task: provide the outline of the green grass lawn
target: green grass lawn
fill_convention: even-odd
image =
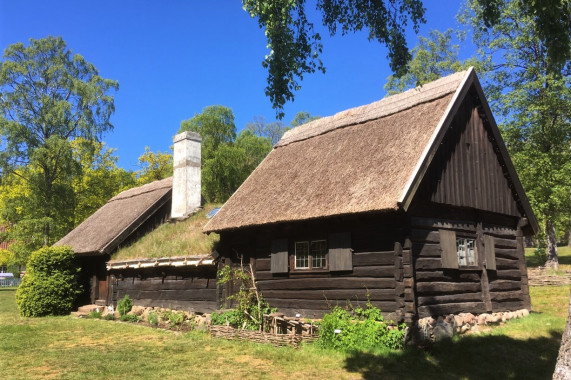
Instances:
[[[546,379],[551,378],[567,314],[569,288],[563,287],[531,287],[532,302],[535,312],[530,317],[510,322],[503,326],[437,344],[425,350],[409,349],[403,352],[394,351],[347,354],[321,350],[313,346],[306,346],[298,350],[216,339],[204,333],[196,332],[183,334],[124,323],[72,317],[23,318],[18,315],[14,299],[14,290],[0,289],[0,376],[4,379],[52,378],[57,379],[127,378],[162,379],[178,378],[203,379],[217,378],[230,379],[254,378],[259,379],[375,379],[380,378],[393,379]]]

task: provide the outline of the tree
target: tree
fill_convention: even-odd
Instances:
[[[293,127],[299,126],[317,119],[321,118],[321,116],[314,116],[309,113],[310,112],[304,111],[299,111],[294,117],[290,123],[290,126]]]
[[[199,133],[202,138],[202,158],[207,159],[212,158],[215,152],[221,144],[232,142],[236,137],[236,127],[234,123],[234,116],[232,110],[227,107],[219,105],[205,107],[200,114],[196,114],[191,118],[181,122],[179,133],[186,131],[191,131]]]
[[[399,93],[411,88],[425,84],[458,71],[464,70],[471,66],[481,66],[483,65],[473,58],[462,62],[459,58],[459,45],[451,43],[455,32],[451,29],[449,29],[443,33],[436,30],[431,31],[428,37],[419,37],[418,45],[414,47],[411,51],[412,58],[407,65],[407,73],[400,77],[394,75],[390,75],[384,87],[389,95]],[[458,38],[462,39],[464,35],[460,34]]]
[[[48,37],[39,40],[31,39],[28,47],[20,42],[9,46],[5,51],[0,67],[0,176],[12,175],[19,176],[29,184],[32,197],[36,202],[38,218],[33,218],[42,225],[42,238],[45,245],[51,244],[56,236],[52,230],[53,220],[63,212],[68,212],[68,207],[61,208],[61,201],[72,193],[70,179],[76,167],[72,155],[71,139],[80,137],[98,142],[103,133],[111,129],[110,117],[114,110],[113,98],[109,93],[118,88],[117,82],[102,78],[94,66],[78,54],[73,55],[61,37]],[[33,169],[27,170],[28,165]]]
[[[243,0],[243,7],[252,17],[257,19],[260,28],[264,28],[270,52],[261,63],[268,71],[266,94],[270,99],[279,119],[284,118],[283,107],[286,102],[294,100],[293,91],[299,90],[303,76],[318,71],[325,72],[325,68],[320,58],[322,51],[321,36],[313,29],[313,23],[308,20],[305,9],[305,1],[273,0]],[[405,27],[410,19],[416,32],[420,24],[425,22],[422,0],[381,0],[377,1],[359,0],[318,0],[316,6],[322,17],[323,25],[327,27],[331,35],[335,35],[339,26],[343,35],[365,29],[369,31],[369,40],[376,40],[389,48],[390,68],[400,76],[405,73],[407,63],[410,58],[405,36]]]
[[[263,159],[271,149],[272,145],[269,138],[255,135],[252,131],[255,127],[247,128],[236,138],[236,128],[234,124],[234,116],[231,109],[223,106],[210,106],[204,108],[202,113],[196,114],[190,119],[182,122],[179,133],[188,130],[199,133],[202,137],[202,172],[201,176],[203,197],[209,202],[225,202]]]
[[[133,173],[117,166],[118,158],[115,154],[116,149],[106,147],[105,143],[78,138],[72,141],[74,161],[79,164],[79,173],[72,178],[73,202],[73,218],[65,232],[73,229],[96,211],[115,195],[122,191],[132,187],[136,184],[133,177]]]
[[[571,210],[571,63],[567,60],[562,66],[559,61],[559,54],[552,51],[551,42],[537,27],[541,15],[530,15],[529,6],[518,0],[500,1],[494,18],[497,22],[486,27],[487,14],[486,8],[481,7],[479,1],[471,0],[462,14],[461,19],[473,28],[474,41],[478,48],[481,59],[492,63],[489,79],[485,83],[486,91],[510,153],[532,206],[544,227],[549,265],[558,266],[556,238],[556,227],[568,221]],[[564,19],[570,17],[568,12],[557,16]],[[570,49],[569,38],[563,50]],[[560,23],[560,19],[553,19],[554,24]]]
[[[135,173],[135,176],[139,185],[141,185],[166,178],[173,175],[173,156],[171,153],[158,151],[157,153],[152,152],[149,147],[145,147],[145,151],[138,159],[140,170]]]
[[[117,159],[113,149],[105,148],[105,144],[78,138],[70,142],[72,149],[72,160],[74,168],[71,177],[60,179],[52,186],[59,189],[54,196],[54,202],[59,212],[47,221],[44,215],[42,206],[43,198],[35,193],[36,179],[41,170],[32,164],[4,176],[0,182],[0,224],[7,226],[7,230],[0,238],[11,242],[9,247],[14,263],[24,266],[30,254],[44,244],[43,233],[44,224],[48,222],[55,241],[59,239],[108,201],[112,196],[125,189],[134,186],[135,182],[131,173],[117,167]]]
[[[246,125],[246,129],[250,131],[255,135],[262,137],[268,138],[271,142],[272,145],[275,145],[283,135],[289,128],[281,121],[277,121],[269,123],[266,120],[263,116],[255,116],[251,122]]]

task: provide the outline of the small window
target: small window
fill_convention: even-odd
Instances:
[[[309,241],[295,242],[295,269],[323,269],[327,267],[327,245],[326,240],[318,240],[314,241]]]
[[[458,265],[461,266],[473,266],[477,265],[477,261],[475,247],[475,240],[467,238],[456,238],[457,247]]]

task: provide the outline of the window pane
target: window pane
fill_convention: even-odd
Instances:
[[[475,244],[475,239],[459,238],[457,240],[457,246],[458,262],[459,266],[471,266],[476,265]]]
[[[303,269],[304,268],[309,268],[309,242],[295,242],[295,267],[299,269],[299,268]]]
[[[312,268],[322,268],[326,267],[326,243],[325,239],[320,241],[311,241]]]

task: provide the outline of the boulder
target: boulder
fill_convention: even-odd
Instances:
[[[433,329],[432,333],[434,337],[434,341],[437,342],[446,339],[452,338],[454,333],[453,326],[449,323],[443,321],[441,322],[436,324],[436,325]]]

